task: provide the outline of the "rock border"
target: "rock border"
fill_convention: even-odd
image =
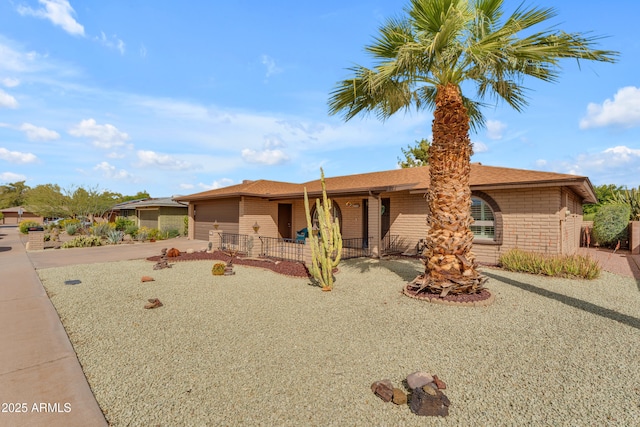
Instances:
[[[405,296],[422,301],[426,301],[430,303],[436,304],[453,306],[470,307],[485,307],[490,305],[494,303],[496,298],[494,293],[485,288],[484,289],[489,293],[489,297],[482,300],[474,301],[467,301],[463,302],[451,301],[445,300],[436,295],[432,296],[425,295],[423,296],[413,295],[408,292],[406,286],[405,286],[402,291]]]

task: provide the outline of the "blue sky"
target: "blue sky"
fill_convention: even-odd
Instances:
[[[373,64],[364,50],[386,18],[400,15],[408,1],[390,0],[304,2],[276,0],[269,2],[156,1],[0,0],[0,184],[24,180],[30,186],[53,183],[67,189],[81,186],[132,194],[145,189],[154,197],[193,193],[258,178],[302,183],[319,177],[320,166],[330,176],[395,169],[403,148],[431,135],[432,112],[401,113],[382,123],[373,116],[343,122],[340,117],[328,115],[327,98],[339,80],[349,77],[348,66]],[[640,42],[637,32],[640,3],[636,0],[600,1],[542,0],[534,4],[555,7],[559,15],[551,23],[567,31],[605,35],[599,46],[622,53],[617,64],[565,62],[558,84],[527,81],[530,106],[521,114],[500,103],[484,110],[488,126],[471,137],[476,153],[471,160],[489,165],[587,175],[594,184],[640,185]],[[505,0],[508,13],[520,4],[520,0]]]

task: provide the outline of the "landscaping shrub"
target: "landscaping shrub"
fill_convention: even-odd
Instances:
[[[114,229],[115,223],[113,227],[110,223],[103,222],[101,223],[97,223],[93,225],[90,229],[90,231],[91,235],[101,237],[107,237],[109,232]]]
[[[32,220],[22,220],[19,225],[19,229],[22,234],[28,234],[28,229],[31,227],[38,227],[42,225]]]
[[[163,235],[162,238],[165,239],[169,239],[174,238],[180,236],[180,231],[177,229],[163,229],[162,234]]]
[[[188,221],[189,217],[188,216],[184,216],[183,219],[183,235],[186,236],[188,235]]]
[[[112,229],[107,232],[106,238],[109,244],[116,244],[122,241],[124,236],[124,232],[120,230]]]
[[[522,272],[534,274],[540,274],[555,277],[563,277],[589,279],[590,280],[599,277],[601,269],[598,263],[588,256],[574,255],[557,255],[551,256],[538,253],[524,251],[517,249],[512,249],[500,256],[499,261],[499,265],[504,269],[509,271]]]
[[[628,226],[630,214],[630,206],[621,204],[607,204],[602,206],[594,216],[593,235],[597,243],[601,246],[614,246],[619,241],[626,241],[628,238]]]
[[[101,246],[102,244],[101,238],[97,236],[81,236],[76,237],[72,240],[66,242],[62,244],[62,248],[73,248],[82,247]]]
[[[148,228],[144,226],[138,229],[136,235],[136,239],[141,242],[142,242],[146,241],[149,237],[149,228]]]
[[[126,234],[126,229],[132,226],[135,226],[135,221],[124,217],[117,217],[114,223],[115,225],[115,229],[119,231],[124,231]]]
[[[138,226],[134,224],[128,226],[127,227],[124,231],[124,233],[130,236],[131,236],[132,239],[135,239],[137,237],[138,231]]]
[[[161,233],[159,229],[155,228],[152,228],[148,229],[148,238],[151,240],[162,240],[163,238],[163,233]]]
[[[70,222],[72,223],[68,223],[65,227],[65,231],[66,231],[68,235],[73,236],[77,234],[81,227],[81,226],[79,222]]]
[[[212,268],[212,274],[215,275],[224,275],[226,264],[224,263],[215,263]]]

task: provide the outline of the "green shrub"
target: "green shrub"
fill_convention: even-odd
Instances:
[[[555,277],[581,278],[590,280],[599,277],[601,269],[599,263],[588,256],[574,255],[561,255],[553,256],[537,253],[524,251],[517,249],[512,249],[500,256],[499,261],[499,265],[504,269],[509,271],[522,272],[534,274],[540,274]]]
[[[62,244],[62,248],[75,248],[82,247],[101,246],[102,244],[101,238],[97,236],[86,236],[80,235],[82,236],[77,236],[73,239]]]
[[[107,237],[109,232],[114,229],[112,225],[108,223],[104,222],[100,223],[97,223],[93,225],[90,229],[90,231],[91,235],[101,237]]]
[[[148,230],[148,238],[151,240],[161,240],[163,239],[163,235],[158,228],[151,228],[149,229]]]
[[[139,228],[137,232],[136,237],[137,240],[142,242],[146,241],[149,237],[149,228],[144,226]]]
[[[22,220],[19,225],[19,229],[22,234],[28,234],[28,229],[31,227],[39,227],[42,225],[32,220]]]
[[[179,236],[180,236],[180,231],[177,229],[163,229],[162,233],[163,237],[161,238],[166,239],[168,239],[175,238]]]
[[[224,275],[226,264],[224,263],[215,263],[212,268],[212,274],[215,275]]]
[[[628,238],[628,226],[630,214],[630,206],[621,204],[607,204],[602,206],[594,216],[593,235],[597,243],[602,246],[613,246],[619,241],[626,241]]]
[[[189,218],[188,216],[184,216],[183,219],[183,231],[182,235],[187,236],[188,236],[188,230]]]
[[[135,221],[132,220],[125,217],[117,217],[115,221],[115,229],[119,231],[124,231],[127,235],[126,230],[126,229],[132,226],[135,226]]]
[[[135,239],[138,233],[138,226],[134,224],[128,226],[126,226],[128,227],[124,230],[125,234],[130,235],[132,239]]]
[[[80,223],[78,222],[73,223],[72,221],[72,223],[68,223],[65,227],[65,231],[66,231],[68,235],[73,236],[77,234],[81,227]]]

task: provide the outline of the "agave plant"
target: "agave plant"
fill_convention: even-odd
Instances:
[[[640,187],[637,189],[634,188],[630,189],[626,189],[615,192],[609,197],[608,202],[614,204],[619,204],[628,205],[631,210],[630,218],[629,219],[633,221],[640,220]]]
[[[124,237],[124,232],[119,230],[114,229],[110,229],[112,230],[107,231],[106,236],[107,241],[111,244],[116,244],[122,241]]]

